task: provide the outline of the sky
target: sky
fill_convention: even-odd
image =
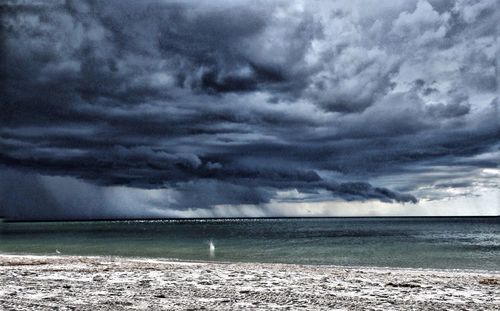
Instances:
[[[498,89],[500,56],[500,3],[496,0],[336,1],[7,1],[1,3],[0,54],[0,217],[11,219],[69,219],[195,217],[336,216],[387,216],[500,215],[500,102]]]

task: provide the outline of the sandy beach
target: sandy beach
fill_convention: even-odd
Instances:
[[[131,259],[110,257],[38,256],[0,255],[0,309],[5,310],[188,310],[440,310],[498,310],[500,306],[500,272],[487,272],[375,268],[352,268],[332,266],[319,266],[276,264],[182,262],[147,259]]]

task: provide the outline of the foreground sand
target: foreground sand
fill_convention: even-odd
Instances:
[[[500,310],[500,274],[491,272],[470,272],[369,268],[347,268],[327,266],[311,266],[272,264],[193,263],[127,259],[106,257],[56,257],[0,255],[0,310],[116,310],[125,309],[148,310],[355,310]]]

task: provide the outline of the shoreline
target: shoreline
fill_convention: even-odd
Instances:
[[[0,252],[0,259],[3,257],[9,257],[60,258],[81,258],[117,260],[147,262],[181,264],[240,264],[285,265],[311,267],[321,267],[337,269],[387,270],[404,271],[439,272],[485,274],[498,274],[500,277],[500,270],[492,270],[472,268],[436,268],[430,267],[426,268],[418,267],[380,266],[341,265],[329,264],[294,263],[280,262],[263,262],[241,261],[228,261],[184,259],[164,257],[148,257],[132,256],[110,255],[83,255],[61,254],[18,253],[4,253]]]
[[[0,252],[0,263],[2,257],[9,258],[9,257],[34,258],[63,259],[80,258],[116,260],[133,261],[148,263],[148,262],[162,264],[219,264],[223,265],[240,264],[244,265],[249,264],[275,265],[290,266],[319,267],[338,269],[373,270],[415,271],[416,272],[439,272],[460,273],[483,274],[496,274],[500,276],[500,270],[494,270],[467,268],[431,268],[414,267],[372,266],[345,265],[323,264],[297,263],[275,262],[264,262],[236,261],[196,260],[162,257],[144,257],[112,255],[83,255],[61,254],[16,253],[4,253]]]
[[[358,309],[387,310],[422,309],[431,310],[494,310],[500,308],[500,273],[496,271],[486,271],[369,267],[355,267],[266,263],[203,262],[169,260],[153,258],[128,258],[112,256],[80,256],[0,254],[0,307],[6,310],[10,309],[111,310],[133,309],[138,310],[202,310],[267,310],[271,309],[330,310],[349,310]]]

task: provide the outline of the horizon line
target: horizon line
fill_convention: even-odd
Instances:
[[[212,220],[258,220],[301,219],[368,219],[373,218],[377,219],[386,218],[414,218],[427,218],[425,219],[439,218],[500,218],[500,215],[469,215],[471,216],[464,215],[444,216],[439,216],[282,216],[260,217],[183,217],[171,218],[173,217],[161,218],[107,218],[85,219],[16,219],[0,218],[0,222],[10,223],[29,222],[103,222],[126,221],[183,221]]]

